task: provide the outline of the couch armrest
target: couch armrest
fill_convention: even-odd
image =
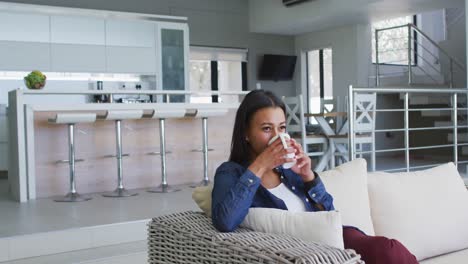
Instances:
[[[155,218],[148,224],[148,263],[272,263],[308,263],[312,264],[325,263],[363,263],[358,255],[352,250],[343,250],[312,242],[306,242],[290,236],[257,232],[244,228],[238,228],[235,232],[225,233],[218,232],[213,226],[210,219],[199,212],[183,212]]]

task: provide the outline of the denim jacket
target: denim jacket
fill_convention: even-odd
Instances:
[[[274,208],[287,210],[285,203],[280,199],[275,196],[260,184],[261,180],[253,173],[245,167],[235,162],[225,162],[217,169],[214,180],[214,187],[212,193],[212,221],[214,225],[219,231],[228,232],[235,230],[244,219],[247,214],[250,207]],[[281,182],[284,184],[304,202],[306,211],[319,211],[317,204],[320,204],[325,211],[334,210],[332,195],[327,192],[324,185],[318,175],[314,171],[315,177],[314,181],[304,183],[299,175],[289,169],[285,169],[279,168]]]

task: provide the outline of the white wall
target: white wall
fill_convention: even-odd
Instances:
[[[329,30],[310,33],[297,36],[295,41],[296,53],[299,56],[305,52],[331,46],[333,55],[332,59],[333,63],[333,96],[342,96],[347,95],[349,85],[367,87],[367,77],[369,72],[370,62],[370,41],[366,40],[370,34],[370,30],[368,25],[353,25]],[[296,69],[296,89],[297,93],[306,94],[306,76],[304,58],[301,58],[301,62]]]
[[[447,26],[447,39],[440,43],[441,47],[454,58],[462,64],[467,65],[466,54],[466,14],[463,14],[465,10],[462,10],[461,16],[455,21]],[[461,87],[466,88],[466,71],[458,67],[454,67],[454,87],[460,88]],[[449,70],[449,66],[446,60],[444,65],[443,63],[443,71],[448,74]]]

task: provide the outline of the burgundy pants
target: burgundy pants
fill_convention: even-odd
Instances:
[[[394,239],[390,239],[380,236],[368,236],[355,228],[349,227],[344,227],[343,230],[344,245],[346,249],[354,249],[357,253],[361,255],[362,260],[364,260],[366,264],[418,264],[416,257],[408,251],[408,249],[398,241]]]

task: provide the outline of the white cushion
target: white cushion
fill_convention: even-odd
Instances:
[[[421,261],[420,264],[463,264],[468,262],[468,249],[467,249],[455,252],[438,256]]]
[[[386,173],[382,172],[370,173],[368,178],[372,217],[376,235],[384,236],[397,239],[401,242],[420,260],[458,250],[468,248],[468,192],[453,162],[427,170],[405,173]]]
[[[365,159],[356,159],[352,161],[341,165],[331,170],[319,173],[327,191],[334,197],[334,206],[336,210],[340,211],[343,225],[348,225],[356,227],[360,229],[369,235],[374,235],[374,230],[372,222],[370,208],[367,184],[367,165]]]
[[[344,249],[341,219],[340,213],[336,211],[308,212],[292,212],[285,210],[266,208],[250,208],[248,213],[241,226],[260,232],[289,235],[307,241],[321,243],[338,248]]]
[[[211,218],[211,214],[212,198],[211,196],[212,194],[213,185],[209,184],[211,185],[196,187],[192,193],[192,197],[198,206],[204,213],[207,217]]]

